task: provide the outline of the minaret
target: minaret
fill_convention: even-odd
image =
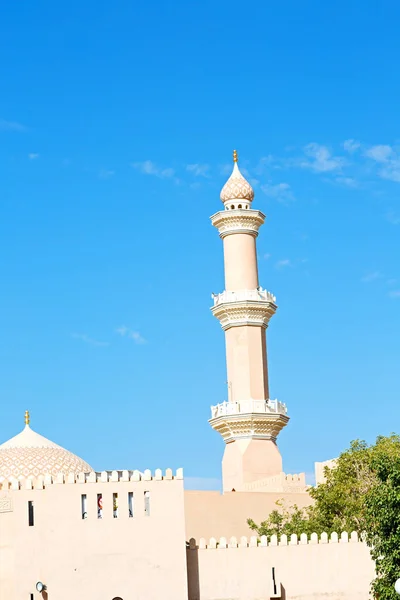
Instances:
[[[212,311],[225,332],[228,394],[227,401],[212,407],[211,426],[221,434],[226,444],[222,466],[224,492],[249,490],[254,488],[251,483],[279,475],[282,471],[282,459],[276,444],[276,437],[289,420],[285,404],[269,398],[266,334],[269,321],[277,309],[275,296],[259,287],[256,245],[257,232],[266,219],[264,213],[251,208],[255,192],[239,171],[237,154],[235,150],[233,156],[234,164],[232,174],[222,189],[220,197],[225,208],[211,217],[212,225],[216,227],[223,241],[225,278],[225,291],[213,296],[214,304]]]

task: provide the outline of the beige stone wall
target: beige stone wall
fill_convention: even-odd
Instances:
[[[0,550],[0,600],[29,600],[33,592],[35,600],[42,598],[35,591],[35,584],[39,579],[48,586],[48,600],[111,600],[117,596],[125,600],[133,598],[145,600],[187,600],[187,588],[183,486],[182,479],[142,479],[138,481],[122,481],[119,473],[109,476],[103,473],[102,478],[115,480],[100,482],[88,482],[88,476],[84,476],[82,483],[45,483],[44,489],[30,489],[0,490]],[[34,501],[34,526],[28,526],[28,501]],[[87,518],[82,520],[81,501],[82,493],[87,495]],[[97,518],[97,494],[102,494],[103,506],[102,519]],[[134,516],[129,518],[128,499],[130,491],[134,497]],[[113,516],[113,494],[118,494],[118,519]],[[144,491],[150,494],[150,514],[146,514]]]
[[[325,468],[333,469],[335,467],[337,459],[332,459],[322,462],[315,462],[315,475],[316,485],[320,484],[325,483],[326,479],[325,474]]]
[[[262,493],[252,492],[234,492],[223,494],[212,491],[197,491],[185,490],[185,507],[186,533],[187,539],[193,538],[198,539],[202,537],[209,538],[213,536],[217,537],[234,535],[238,537],[252,533],[247,524],[247,519],[252,518],[257,524],[266,519],[271,511],[277,508],[276,502],[282,500],[289,506],[296,504],[300,507],[308,506],[313,502],[307,492],[266,492]]]
[[[248,546],[248,540],[239,540],[239,547],[224,547],[200,549],[193,547],[187,550],[188,562],[189,600],[248,600],[278,598],[289,600],[367,600],[369,596],[369,587],[374,575],[374,565],[370,557],[369,550],[362,542],[348,540],[345,533],[344,540],[329,542],[325,539],[317,540],[297,540],[290,545]],[[273,579],[273,568],[275,576],[275,590]],[[255,537],[250,543],[257,544]],[[211,540],[211,546],[215,545],[215,540]],[[223,546],[227,540],[221,540]]]

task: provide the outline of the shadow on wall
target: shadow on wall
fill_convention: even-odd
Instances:
[[[186,545],[187,567],[188,591],[188,596],[189,600],[200,600],[200,593],[199,570],[198,551],[198,547],[195,540],[192,537]]]
[[[191,538],[189,542],[186,543],[187,569],[188,595],[188,600],[201,600],[200,589],[200,580],[199,567],[198,552],[199,550],[195,539]],[[286,592],[284,586],[279,582],[279,589],[272,591],[271,599],[282,600],[286,600]]]

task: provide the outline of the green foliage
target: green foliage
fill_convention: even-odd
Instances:
[[[399,597],[394,590],[395,581],[400,577],[400,456],[380,454],[373,458],[373,467],[379,482],[368,493],[365,500],[366,540],[371,549],[371,556],[375,560],[377,576],[372,585],[374,597],[380,600],[394,600]]]
[[[270,537],[273,535],[281,536],[283,533],[289,536],[295,532],[298,536],[302,533],[307,533],[312,534],[315,530],[315,526],[312,517],[310,508],[302,509],[295,505],[292,507],[286,507],[283,502],[279,501],[276,503],[278,508],[272,511],[269,515],[267,519],[258,526],[252,519],[248,519],[248,524],[251,529],[257,532],[259,536],[264,535]]]
[[[328,533],[332,532],[351,531],[363,532],[366,528],[365,496],[377,485],[378,480],[375,466],[381,457],[386,457],[390,460],[400,457],[400,437],[396,435],[388,437],[378,437],[374,445],[369,446],[363,441],[355,441],[351,443],[350,448],[341,454],[337,461],[335,469],[325,469],[326,483],[310,490],[310,494],[315,503],[313,509],[322,528]]]
[[[277,502],[277,509],[271,512],[266,520],[258,526],[252,519],[248,520],[249,527],[261,536],[301,534],[343,532],[356,531],[363,535],[371,549],[371,554],[376,563],[377,578],[372,585],[374,598],[381,600],[394,600],[398,597],[394,590],[394,583],[400,576],[400,436],[392,435],[388,437],[378,437],[374,445],[369,445],[365,442],[357,440],[351,443],[350,447],[339,456],[333,469],[325,469],[326,482],[309,490],[313,504],[305,509],[300,509],[296,506],[288,507],[281,502]]]

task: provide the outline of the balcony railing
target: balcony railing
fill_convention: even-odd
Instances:
[[[248,400],[250,401],[232,402],[224,402],[211,407],[212,418],[216,418],[222,416],[243,414],[247,413],[270,414],[278,414],[287,415],[287,409],[285,404],[277,400]]]
[[[261,288],[256,289],[248,290],[229,291],[225,291],[219,294],[211,294],[214,301],[214,306],[224,303],[243,301],[269,302],[276,303],[276,297],[268,291]]]

